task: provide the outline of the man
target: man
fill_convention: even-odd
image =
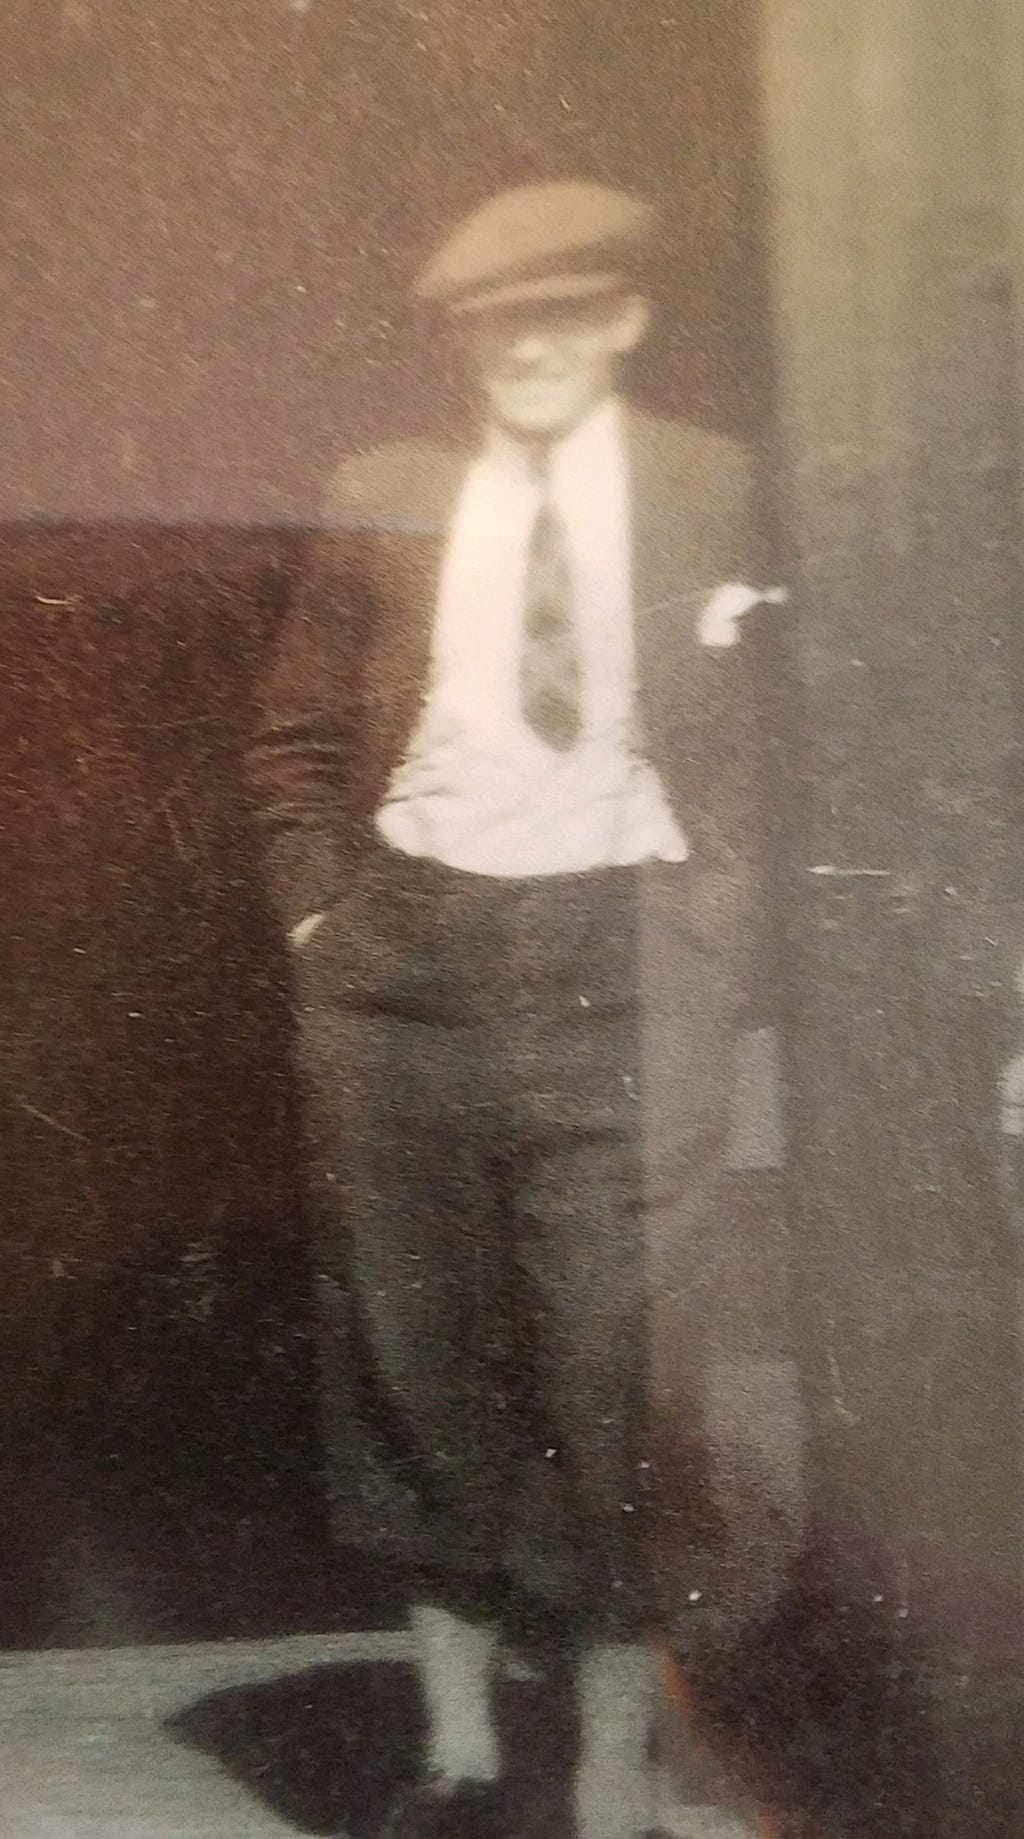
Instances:
[[[316,560],[285,624],[253,756],[274,880],[293,949],[317,1222],[326,1435],[338,1535],[408,1566],[430,1730],[430,1777],[395,1822],[409,1832],[479,1830],[500,1810],[501,1759],[490,1698],[505,1644],[560,1638],[577,1661],[582,1742],[573,1791],[579,1839],[627,1839],[652,1825],[646,1762],[653,1682],[644,1636],[654,1610],[644,1516],[653,1483],[645,1436],[653,1386],[661,1406],[700,1415],[700,1291],[719,1199],[734,1039],[747,985],[759,901],[755,812],[757,725],[738,622],[759,597],[748,585],[752,518],[748,458],[731,440],[629,410],[618,393],[621,367],[646,334],[653,216],[646,204],[597,184],[551,183],[500,195],[459,225],[418,277],[419,298],[449,318],[464,346],[482,410],[483,431],[470,448],[412,440],[343,462],[333,479]],[[703,1509],[695,1480],[692,1522],[681,1530],[699,1600]]]

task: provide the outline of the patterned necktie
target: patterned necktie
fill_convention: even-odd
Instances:
[[[582,722],[581,697],[581,663],[573,615],[572,577],[566,529],[551,493],[549,454],[543,451],[535,460],[542,487],[542,499],[531,534],[526,575],[520,675],[521,710],[525,721],[546,744],[557,751],[568,751],[579,738]]]

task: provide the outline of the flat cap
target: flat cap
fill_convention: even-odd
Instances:
[[[524,301],[592,296],[615,288],[637,269],[651,235],[655,215],[649,205],[618,190],[587,182],[559,181],[516,188],[493,197],[456,226],[416,279],[414,291],[419,298],[440,304],[457,313]]]

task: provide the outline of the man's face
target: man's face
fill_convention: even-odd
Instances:
[[[638,344],[646,329],[649,310],[641,295],[630,294],[602,300],[545,302],[479,311],[467,327],[471,360],[493,419],[520,439],[556,440],[583,422],[592,409],[614,389],[619,359]]]

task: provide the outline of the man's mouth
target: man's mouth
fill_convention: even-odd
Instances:
[[[528,376],[510,377],[506,379],[506,386],[520,390],[541,392],[562,386],[565,380],[561,375],[554,376]]]

